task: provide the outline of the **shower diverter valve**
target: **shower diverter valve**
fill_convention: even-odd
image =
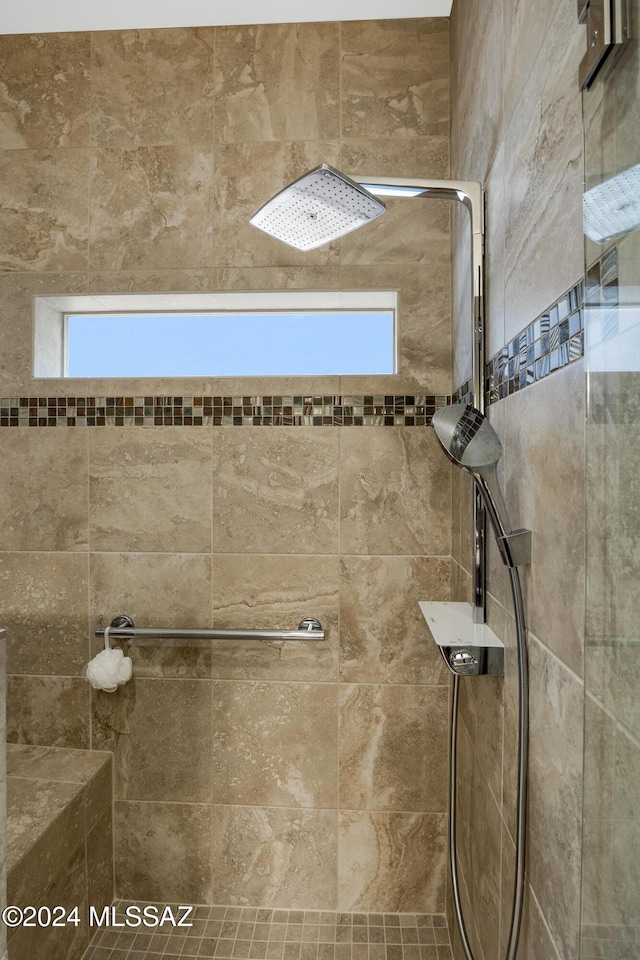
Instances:
[[[504,645],[487,625],[474,623],[472,604],[461,602],[439,602],[419,601],[419,606],[432,635],[450,671],[457,675],[470,676],[485,675],[504,676]]]

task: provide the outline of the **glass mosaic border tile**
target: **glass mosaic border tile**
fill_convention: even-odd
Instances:
[[[584,327],[585,285],[582,279],[494,355],[485,365],[485,402],[487,406],[540,381],[551,373],[581,358],[584,354]],[[470,401],[471,393],[471,381],[467,381],[456,390],[452,398],[453,402]]]
[[[435,410],[450,403],[451,397],[444,395],[369,395],[299,396],[266,395],[262,396],[194,396],[18,397],[0,398],[0,427],[23,427],[182,426],[429,426]]]

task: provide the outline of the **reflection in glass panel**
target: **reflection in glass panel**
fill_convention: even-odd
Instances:
[[[640,170],[640,59],[637,40],[640,0],[634,0],[631,20],[634,37],[613,70],[584,94],[586,182],[585,239],[588,302],[585,319],[585,351],[588,393],[587,451],[587,617],[583,868],[581,960],[598,957],[634,958],[640,952],[640,858],[640,580],[640,228],[640,184],[627,196],[634,170]]]

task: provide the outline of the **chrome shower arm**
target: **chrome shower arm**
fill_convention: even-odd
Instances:
[[[484,193],[481,182],[476,181],[427,179],[360,175],[351,177],[354,181],[374,195],[384,195],[384,188],[399,188],[396,196],[402,196],[402,188],[412,191],[406,196],[423,196],[435,199],[445,199],[459,201],[466,207],[470,214],[472,239],[473,295],[481,297],[483,288],[484,218]],[[479,409],[478,403],[474,402],[474,406]]]

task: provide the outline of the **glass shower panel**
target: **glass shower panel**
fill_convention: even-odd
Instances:
[[[617,62],[584,93],[585,155],[585,251],[586,285],[585,352],[587,383],[587,558],[585,753],[581,958],[640,958],[640,571],[640,50],[638,39],[640,0],[630,0],[630,38]]]

